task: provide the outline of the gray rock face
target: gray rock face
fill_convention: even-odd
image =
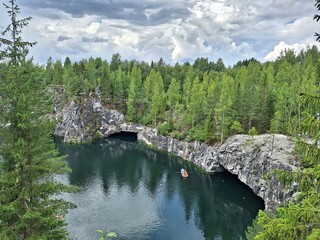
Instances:
[[[287,136],[275,134],[267,134],[263,135],[255,136],[237,135],[230,138],[218,149],[219,160],[226,170],[238,176],[238,178],[252,189],[255,194],[261,197],[265,200],[266,209],[274,209],[281,204],[288,202],[295,191],[296,186],[292,185],[289,189],[285,189],[274,177],[267,179],[266,174],[270,173],[273,170],[281,170],[296,171],[298,165],[296,157],[294,154],[294,141]]]
[[[267,174],[274,170],[282,170],[295,171],[298,165],[294,153],[294,142],[287,136],[276,134],[268,134],[255,136],[241,135],[236,135],[228,138],[226,142],[220,146],[213,147],[199,142],[184,142],[158,135],[155,129],[146,128],[138,134],[138,140],[174,154],[194,163],[202,168],[209,173],[226,170],[233,174],[238,176],[239,180],[251,188],[255,194],[261,197],[265,202],[266,209],[274,209],[278,206],[290,200],[295,190],[294,184],[290,189],[285,189],[275,178],[271,176],[267,180]]]
[[[275,134],[268,134],[256,136],[240,135],[236,135],[227,139],[225,143],[219,146],[211,146],[197,141],[193,142],[186,142],[159,135],[156,129],[125,122],[124,115],[114,110],[110,110],[103,107],[99,97],[95,96],[91,96],[82,102],[72,102],[64,106],[63,109],[57,110],[56,115],[59,119],[59,123],[56,127],[55,134],[64,137],[64,142],[78,142],[89,141],[96,137],[106,137],[112,134],[124,131],[137,133],[138,140],[146,144],[151,145],[157,148],[171,153],[197,165],[209,173],[222,171],[226,170],[238,176],[239,180],[250,187],[256,195],[260,196],[265,202],[266,209],[274,209],[281,204],[290,200],[297,186],[293,186],[289,189],[284,189],[274,177],[266,178],[268,173],[273,170],[280,169],[295,171],[298,166],[294,153],[294,142],[289,137]]]
[[[179,141],[175,139],[169,137],[165,137],[158,134],[156,129],[149,128],[145,127],[142,131],[138,133],[138,140],[147,144],[154,146],[159,149],[164,150],[182,158],[186,160],[194,163],[202,168],[208,172],[219,172],[224,171],[223,166],[219,163],[218,159],[217,150],[213,147],[207,145],[203,143],[197,141],[193,142],[189,142]]]
[[[105,109],[102,105],[99,96],[94,96],[93,94],[82,102],[75,102],[73,101],[67,104],[61,109],[57,111],[56,116],[58,123],[55,129],[55,135],[63,137],[65,142],[69,142],[78,143],[91,140],[97,137],[107,137],[112,134],[123,131],[121,125],[125,123],[124,120],[124,115],[118,112],[119,111]],[[129,130],[130,130],[130,126],[128,126]]]

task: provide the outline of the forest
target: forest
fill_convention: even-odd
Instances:
[[[56,88],[63,87],[64,91],[64,104],[73,100],[78,101],[96,91],[101,92],[102,100],[106,106],[123,112],[128,120],[157,128],[161,134],[189,141],[197,140],[209,143],[221,142],[229,136],[238,133],[255,134],[276,133],[295,136],[301,131],[301,113],[304,109],[299,102],[300,95],[304,93],[317,94],[320,82],[317,75],[320,70],[318,66],[319,51],[315,46],[296,55],[292,50],[287,50],[274,62],[261,63],[255,59],[240,61],[232,67],[226,67],[221,58],[214,62],[209,62],[207,58],[197,58],[194,63],[176,64],[172,67],[161,60],[152,63],[122,60],[120,54],[113,54],[110,62],[97,58],[84,59],[78,62],[71,62],[70,58],[54,61],[50,58],[45,66],[40,67],[44,73],[47,84]]]
[[[282,184],[298,183],[298,196],[295,201],[279,208],[274,213],[260,211],[257,219],[247,232],[247,239],[304,239],[313,240],[320,239],[320,151],[319,147],[320,131],[319,101],[320,79],[319,49],[312,47],[295,55],[293,50],[285,50],[278,59],[272,62],[261,63],[255,59],[241,61],[231,67],[225,66],[222,59],[212,62],[205,58],[199,58],[192,63],[169,65],[161,59],[157,62],[142,62],[122,60],[120,54],[113,54],[111,62],[98,58],[84,59],[76,63],[69,58],[53,61],[50,57],[45,65],[37,64],[27,57],[29,48],[35,46],[34,42],[24,41],[21,36],[22,28],[27,27],[31,17],[20,19],[16,18],[20,12],[15,0],[10,0],[8,4],[3,4],[12,22],[1,34],[0,43],[0,181],[0,239],[67,239],[66,221],[57,221],[51,214],[60,211],[66,215],[69,208],[76,207],[71,203],[54,197],[61,193],[77,191],[76,187],[62,184],[54,180],[54,176],[70,172],[64,157],[59,156],[52,137],[55,122],[52,119],[54,96],[63,88],[63,103],[67,104],[71,101],[79,101],[93,94],[100,95],[105,106],[123,112],[128,120],[157,128],[161,134],[189,141],[199,140],[212,144],[223,142],[228,136],[239,133],[253,134],[278,133],[297,137],[297,154],[300,158],[301,169],[296,172],[274,172]],[[320,0],[315,5],[320,11]],[[313,141],[307,143],[301,136]],[[314,19],[319,20],[320,16],[316,14]]]

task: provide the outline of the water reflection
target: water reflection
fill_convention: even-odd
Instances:
[[[69,183],[82,187],[82,192],[64,196],[77,204],[78,208],[70,212],[67,217],[71,237],[77,237],[81,239],[97,239],[96,229],[104,229],[115,230],[121,239],[237,239],[244,234],[245,229],[256,215],[259,208],[263,208],[263,203],[249,189],[238,182],[233,176],[223,174],[205,175],[189,163],[167,154],[149,149],[135,142],[128,142],[115,139],[107,139],[83,145],[65,145],[59,140],[58,145],[61,154],[69,154],[68,161],[73,171],[69,176]],[[178,171],[182,167],[192,172],[187,179],[183,179]]]

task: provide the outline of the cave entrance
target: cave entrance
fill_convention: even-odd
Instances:
[[[107,137],[109,138],[118,139],[123,141],[136,142],[137,142],[137,133],[133,132],[128,132],[123,131],[116,133],[112,134],[109,136]]]
[[[238,188],[242,188],[244,194],[245,192],[248,197],[251,194],[255,195],[255,200],[256,204],[258,204],[260,209],[264,210],[265,208],[265,203],[263,199],[259,196],[255,194],[253,190],[247,185],[241,181],[237,175],[230,172],[221,165],[224,171],[220,172],[212,173],[217,177],[223,179],[222,181],[226,183],[226,185],[230,188],[229,191],[233,193],[231,194],[236,194]],[[240,196],[240,200],[246,202],[250,205],[254,203],[252,202],[250,203],[249,199],[244,197]]]

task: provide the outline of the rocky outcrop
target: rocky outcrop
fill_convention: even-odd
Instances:
[[[64,106],[63,109],[57,109],[58,123],[55,130],[56,135],[64,137],[64,142],[78,142],[89,141],[96,137],[106,137],[112,134],[124,131],[137,133],[138,140],[146,144],[151,145],[157,148],[171,153],[197,165],[209,173],[227,170],[231,173],[237,175],[240,181],[249,186],[253,191],[257,195],[264,199],[266,208],[273,209],[277,206],[285,202],[289,201],[295,190],[295,184],[288,189],[283,188],[278,181],[272,176],[267,174],[274,170],[279,169],[295,171],[298,165],[294,155],[294,142],[289,137],[275,134],[268,134],[256,136],[240,135],[236,135],[227,139],[226,142],[218,146],[210,146],[204,143],[198,142],[189,142],[179,141],[169,137],[161,136],[155,129],[131,123],[125,121],[124,115],[114,110],[105,109],[102,105],[99,96],[92,94],[89,98],[80,102],[72,102]]]
[[[81,101],[72,101],[64,106],[63,108],[56,108],[56,116],[58,123],[55,129],[55,135],[63,137],[65,142],[79,143],[89,141],[95,138],[107,137],[111,135],[122,131],[135,132],[137,133],[142,130],[141,126],[130,123],[126,123],[124,119],[124,115],[115,110],[105,109],[102,104],[99,96],[92,93],[89,98],[84,99]]]
[[[289,201],[295,191],[296,186],[294,183],[289,189],[285,189],[275,178],[271,173],[274,170],[282,170],[295,171],[298,166],[294,152],[294,141],[287,136],[276,134],[268,134],[255,136],[241,135],[236,135],[229,138],[221,146],[208,146],[207,144],[198,142],[184,142],[158,135],[156,130],[146,128],[138,134],[138,140],[181,157],[196,164],[209,173],[226,170],[233,174],[238,176],[239,180],[251,188],[255,194],[261,197],[265,202],[266,209],[274,209],[281,204]]]
[[[216,148],[203,143],[197,141],[193,142],[186,142],[177,140],[173,138],[163,136],[158,134],[156,129],[149,128],[145,127],[142,131],[138,133],[138,140],[147,144],[153,146],[157,148],[171,153],[195,164],[199,166],[207,172],[219,172],[224,171],[223,166],[219,162]]]

